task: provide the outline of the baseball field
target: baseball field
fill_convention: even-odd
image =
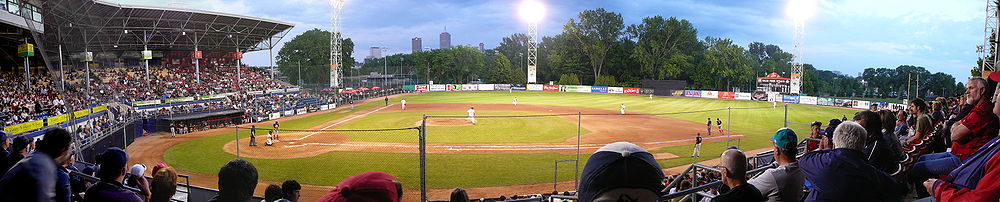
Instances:
[[[726,145],[737,145],[745,151],[768,147],[770,135],[784,124],[785,108],[781,105],[774,109],[769,102],[605,94],[532,92],[436,92],[391,96],[388,107],[379,99],[349,107],[279,119],[281,140],[273,146],[262,146],[264,135],[274,122],[257,123],[257,147],[248,146],[249,130],[229,128],[212,130],[182,135],[176,138],[157,136],[140,138],[128,148],[132,162],[150,165],[163,161],[191,176],[193,185],[216,188],[216,175],[221,165],[238,156],[253,163],[260,172],[259,195],[267,184],[278,184],[286,179],[295,179],[304,184],[303,195],[307,201],[317,199],[346,177],[365,171],[383,171],[397,176],[407,190],[405,198],[419,197],[419,130],[415,129],[427,114],[427,186],[431,199],[445,199],[452,188],[459,187],[466,188],[472,197],[494,197],[498,194],[528,194],[552,192],[553,180],[559,181],[557,190],[573,190],[575,162],[558,163],[559,170],[555,170],[556,161],[576,159],[579,145],[581,168],[591,152],[605,144],[621,141],[631,142],[650,150],[664,169],[717,158]],[[792,104],[788,106],[788,122],[806,123],[853,115],[856,110],[821,106]],[[689,158],[697,132],[707,139],[700,158]],[[808,135],[807,125],[789,124],[801,138]],[[476,125],[464,118],[469,107],[476,108]],[[719,134],[715,118],[721,119],[728,135]],[[708,136],[707,118],[712,120],[712,135]],[[619,106],[626,105],[627,115],[619,115]],[[406,100],[406,110],[399,105],[402,99]],[[511,103],[517,96],[517,106]]]

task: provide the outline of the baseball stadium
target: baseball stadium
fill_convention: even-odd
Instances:
[[[565,9],[561,3],[532,0],[501,3],[518,11],[526,30],[509,31],[497,48],[451,45],[451,34],[444,31],[439,49],[424,48],[420,37],[411,38],[412,51],[385,55],[389,47],[371,45],[371,54],[362,60],[355,59],[368,36],[351,34],[361,5],[341,0],[324,1],[329,17],[321,28],[283,15],[259,14],[264,17],[221,12],[204,5],[95,0],[8,0],[0,3],[0,45],[2,81],[0,151],[0,201],[611,201],[995,201],[1000,199],[1000,136],[1000,103],[995,103],[1000,74],[991,74],[1000,57],[995,56],[997,1],[987,1],[987,38],[969,80],[920,66],[904,65],[893,68],[868,68],[857,74],[817,68],[802,59],[803,22],[817,6],[830,6],[810,0],[780,1],[794,22],[787,28],[795,30],[790,53],[776,45],[754,42],[744,47],[728,39],[701,33],[683,16],[649,16],[637,22],[611,4],[577,10],[552,33],[538,33],[547,9]],[[251,58],[262,58],[264,65],[249,64]]]

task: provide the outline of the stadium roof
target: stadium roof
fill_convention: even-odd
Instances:
[[[239,50],[244,52],[271,49],[295,24],[255,17],[189,9],[148,6],[127,5],[99,0],[53,0],[45,2],[44,11],[45,39],[49,52],[55,51],[57,45],[62,44],[64,51],[77,52],[87,51],[96,52],[139,51],[146,45],[149,50],[164,51],[193,51],[196,44],[199,50],[209,52],[233,52]]]

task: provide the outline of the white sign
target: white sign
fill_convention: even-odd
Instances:
[[[528,76],[527,81],[529,83],[535,83],[536,81],[537,67],[533,65],[529,66],[528,65],[527,78]]]
[[[608,87],[608,93],[619,94],[625,93],[624,92],[624,88],[622,87]]]
[[[701,96],[704,98],[710,98],[717,99],[718,97],[718,91],[701,91]]]
[[[817,105],[818,103],[818,97],[808,96],[800,96],[799,104],[804,104]]]
[[[463,84],[462,86],[462,90],[465,91],[477,91],[479,85],[475,84]]]
[[[433,84],[429,86],[429,91],[435,92],[440,91],[446,91],[447,89],[447,85],[443,84]]]
[[[483,91],[491,91],[495,90],[495,84],[479,84],[478,86],[478,90]]]
[[[542,91],[543,89],[543,85],[541,84],[528,84],[527,86],[527,90],[532,91]]]
[[[739,100],[751,100],[752,98],[752,93],[735,93],[734,95],[734,99]]]
[[[281,113],[272,113],[269,115],[269,119],[273,120],[276,119],[280,118],[281,117]]]

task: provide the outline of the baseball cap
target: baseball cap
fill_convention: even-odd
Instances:
[[[129,173],[136,176],[142,176],[146,169],[146,166],[142,164],[134,164],[131,168]]]
[[[101,165],[101,169],[98,169],[98,176],[96,177],[111,179],[118,177],[119,172],[122,168],[126,167],[128,158],[127,153],[119,148],[115,147],[111,147],[102,152],[100,158]]]
[[[810,126],[822,126],[822,122],[816,121],[815,121],[811,123]]]
[[[645,189],[657,194],[660,194],[664,187],[661,181],[664,176],[660,166],[649,152],[634,144],[626,142],[615,142],[602,147],[591,156],[585,166],[581,176],[581,181],[579,187],[579,197],[580,201],[587,202],[591,201],[603,193],[614,189],[623,188],[634,188]]]
[[[832,137],[833,133],[839,124],[840,124],[843,122],[839,119],[831,119],[829,122],[827,129],[825,130],[826,132],[825,134],[827,137],[832,139]]]
[[[1000,82],[1000,73],[994,72],[993,72],[989,74],[988,79],[993,81],[996,82]]]
[[[159,163],[155,165],[152,169],[152,175],[155,175],[157,171],[164,168],[170,166],[163,162],[159,162]]]
[[[28,147],[34,140],[35,139],[25,136],[22,135],[13,139],[11,146],[13,152],[16,153]]]
[[[337,184],[335,188],[325,195],[318,201],[330,202],[353,201],[388,201],[395,202],[399,201],[398,195],[395,183],[390,179],[395,179],[396,177],[386,173],[380,172],[365,172],[347,178]]]
[[[797,137],[793,130],[788,128],[781,128],[776,132],[774,136],[770,138],[770,141],[780,148],[794,148],[797,143]]]
[[[3,141],[7,139],[10,135],[6,132],[0,131],[0,141]]]

